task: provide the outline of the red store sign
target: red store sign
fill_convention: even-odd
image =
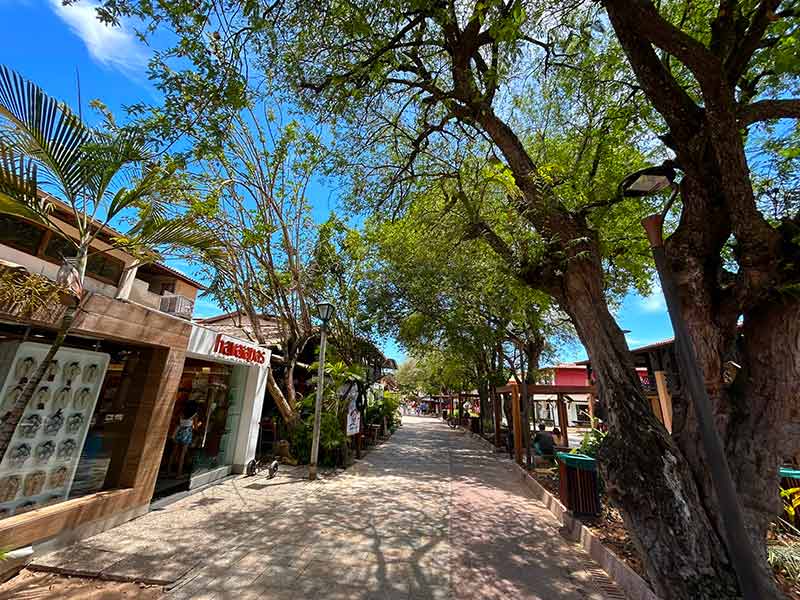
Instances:
[[[266,360],[266,352],[259,348],[247,345],[229,339],[225,340],[223,334],[217,334],[211,354],[217,354],[225,356],[237,358],[253,364],[264,364]]]

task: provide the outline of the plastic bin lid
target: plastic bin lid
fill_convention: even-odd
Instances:
[[[590,471],[596,471],[596,460],[589,456],[582,454],[574,453],[557,452],[556,455],[557,459],[564,463],[569,467]]]
[[[785,467],[781,467],[779,470],[780,477],[793,478],[800,479],[800,470],[793,469]]]

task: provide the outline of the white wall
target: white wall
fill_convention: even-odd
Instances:
[[[59,266],[50,262],[8,246],[0,244],[0,258],[20,265],[24,267],[32,273],[46,276],[50,279],[55,280]],[[92,292],[108,296],[113,298],[116,295],[117,287],[97,280],[87,275],[84,282],[84,288]]]
[[[193,323],[186,356],[216,362],[247,366],[247,376],[244,386],[242,409],[232,462],[234,472],[241,472],[249,461],[255,456],[259,427],[266,388],[267,375],[270,362],[270,349],[260,348],[265,354],[265,362],[259,365],[253,364],[238,358],[211,354],[218,331]],[[235,341],[245,346],[258,347],[251,342],[225,335],[226,339]]]

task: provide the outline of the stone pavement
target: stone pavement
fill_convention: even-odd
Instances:
[[[293,599],[498,599],[565,600],[622,598],[580,547],[560,537],[557,522],[512,473],[512,464],[463,431],[453,431],[438,419],[405,417],[403,427],[388,441],[347,472],[312,483],[303,479],[303,470],[283,470],[276,479],[239,478],[209,488],[169,506],[36,561],[36,565],[69,573],[166,584],[166,600],[200,599],[217,600],[256,598]]]

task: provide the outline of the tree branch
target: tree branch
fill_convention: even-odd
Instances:
[[[718,59],[701,43],[678,28],[664,18],[654,4],[649,0],[605,0],[604,3],[610,15],[613,11],[618,14],[623,11],[627,14],[625,18],[628,22],[633,24],[632,31],[635,35],[665,51],[679,60],[688,67],[699,81],[703,80],[708,75],[719,71]],[[615,29],[619,35],[618,29],[615,24]]]
[[[702,111],[659,59],[652,45],[638,31],[640,21],[629,13],[629,2],[613,0],[605,0],[605,5],[613,27],[643,90],[656,109],[665,118],[674,136],[690,140],[698,131],[702,123]]]
[[[800,118],[800,99],[795,98],[791,99],[761,100],[740,108],[737,115],[740,126],[746,126],[761,121],[785,118]]]
[[[775,12],[781,0],[762,0],[756,9],[747,30],[725,63],[725,68],[729,81],[733,82],[737,81],[745,71],[749,62],[753,55],[761,46],[763,37],[768,27],[776,18]]]

